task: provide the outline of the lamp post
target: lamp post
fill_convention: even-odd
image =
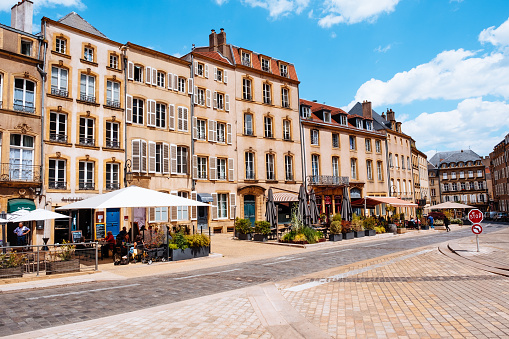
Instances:
[[[124,186],[126,187],[130,186],[129,185],[133,180],[133,174],[131,170],[132,164],[132,163],[131,159],[126,159],[124,169]]]

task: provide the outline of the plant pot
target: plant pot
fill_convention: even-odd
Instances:
[[[354,236],[354,232],[348,232],[346,233],[342,233],[343,239],[347,240],[352,239],[354,239],[355,235]]]
[[[262,234],[254,234],[253,239],[254,241],[265,242],[268,240],[268,235]]]
[[[343,238],[342,234],[329,234],[329,241],[333,241],[333,242],[337,241],[341,241]]]
[[[251,233],[245,234],[239,233],[238,235],[238,239],[241,240],[250,240],[252,239],[252,235]]]
[[[357,238],[364,237],[365,235],[365,231],[354,231],[354,237]]]
[[[72,260],[62,261],[50,261],[46,263],[46,275],[58,274],[74,272],[79,272],[80,270],[80,266],[79,259],[70,259]]]
[[[171,249],[170,252],[170,260],[173,261],[185,260],[195,258],[208,256],[210,252],[208,246],[203,246],[205,247],[192,248],[188,248],[183,250],[179,249]]]
[[[421,230],[429,230],[430,227],[427,225],[425,226],[421,226]]]
[[[397,228],[397,234],[403,234],[407,232],[407,229],[405,228]]]
[[[365,231],[365,236],[376,236],[376,231],[374,230],[365,230],[364,233]]]
[[[325,238],[322,238],[318,239],[318,242],[324,242],[327,240]]]
[[[1,268],[0,269],[0,279],[17,278],[22,277],[23,275],[22,265],[17,267]]]

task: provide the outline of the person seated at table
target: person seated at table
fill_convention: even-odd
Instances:
[[[107,231],[107,234],[105,238],[103,239],[102,240],[107,243],[102,245],[101,249],[103,257],[104,258],[108,258],[110,250],[113,252],[116,242],[114,237],[111,231]]]
[[[76,249],[81,250],[86,248],[86,245],[84,244],[85,240],[85,238],[83,235],[81,238],[80,236],[79,242],[76,246]]]
[[[117,236],[117,240],[120,236],[121,239],[124,239],[127,234],[128,236],[127,228],[125,227],[124,226]]]

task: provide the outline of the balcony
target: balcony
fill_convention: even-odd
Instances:
[[[53,95],[67,98],[68,96],[68,91],[52,87],[51,90],[51,94]]]
[[[106,190],[116,190],[120,189],[120,184],[118,183],[106,183]]]
[[[106,142],[106,147],[111,148],[119,149],[120,147],[120,142],[117,140],[107,139]]]
[[[79,190],[94,190],[95,188],[95,186],[94,182],[88,181],[86,182],[80,182],[79,185]]]
[[[348,186],[349,184],[349,177],[332,176],[324,175],[309,175],[311,176],[307,176],[307,183],[313,186]]]
[[[80,137],[79,142],[80,145],[89,146],[95,146],[95,140],[94,138],[90,138]]]
[[[116,108],[120,108],[120,101],[107,99],[106,104],[108,106]]]
[[[35,113],[35,107],[32,105],[27,105],[27,106],[19,104],[14,104],[13,106],[13,110],[20,112],[27,113]]]
[[[0,181],[5,182],[34,182],[41,183],[41,166],[39,165],[13,164],[9,163],[2,163],[1,166]]]
[[[50,133],[50,141],[62,143],[67,143],[67,136],[64,134]]]
[[[81,93],[80,96],[80,100],[83,101],[91,103],[96,103],[96,99],[95,96],[90,96],[83,93]]]
[[[67,189],[67,183],[64,181],[49,181],[48,184],[48,189],[64,190]]]

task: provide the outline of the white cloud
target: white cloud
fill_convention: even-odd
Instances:
[[[509,18],[497,28],[493,26],[483,30],[479,35],[479,41],[484,44],[484,43],[488,42],[496,46],[509,46]]]
[[[35,0],[34,3],[34,12],[39,12],[40,8],[47,7],[66,6],[64,7],[75,7],[79,9],[83,9],[87,7],[84,4],[81,0]],[[12,7],[19,1],[17,0],[0,0],[0,11],[10,11]]]
[[[309,0],[242,0],[242,3],[246,4],[252,7],[260,7],[268,10],[271,17],[276,18],[280,16],[284,16],[288,15],[293,12],[300,14],[309,4]]]
[[[172,55],[177,58],[181,58],[183,55],[181,53],[177,52]]]
[[[337,34],[334,32],[331,32],[330,36],[333,40],[334,39],[337,37]]]
[[[390,44],[386,45],[388,46],[382,47],[381,45],[374,49],[374,51],[381,53],[385,53],[391,49],[392,45]]]
[[[441,145],[439,151],[466,149],[470,148],[481,155],[488,155],[496,144],[501,141],[509,128],[509,105],[504,101],[485,101],[480,97],[462,100],[454,110],[445,112],[423,113],[412,120],[406,121],[402,126],[404,132],[412,136],[416,140],[418,149],[435,149],[436,145]]]
[[[223,6],[223,4],[228,2],[228,0],[214,0],[215,3],[221,6],[222,4]]]
[[[400,0],[327,0],[324,2],[325,8],[324,13],[328,13],[318,21],[319,25],[324,28],[328,28],[336,24],[343,23],[352,24],[364,21],[368,21],[372,22],[376,20],[378,16],[384,13],[390,13],[394,11],[396,6]]]

